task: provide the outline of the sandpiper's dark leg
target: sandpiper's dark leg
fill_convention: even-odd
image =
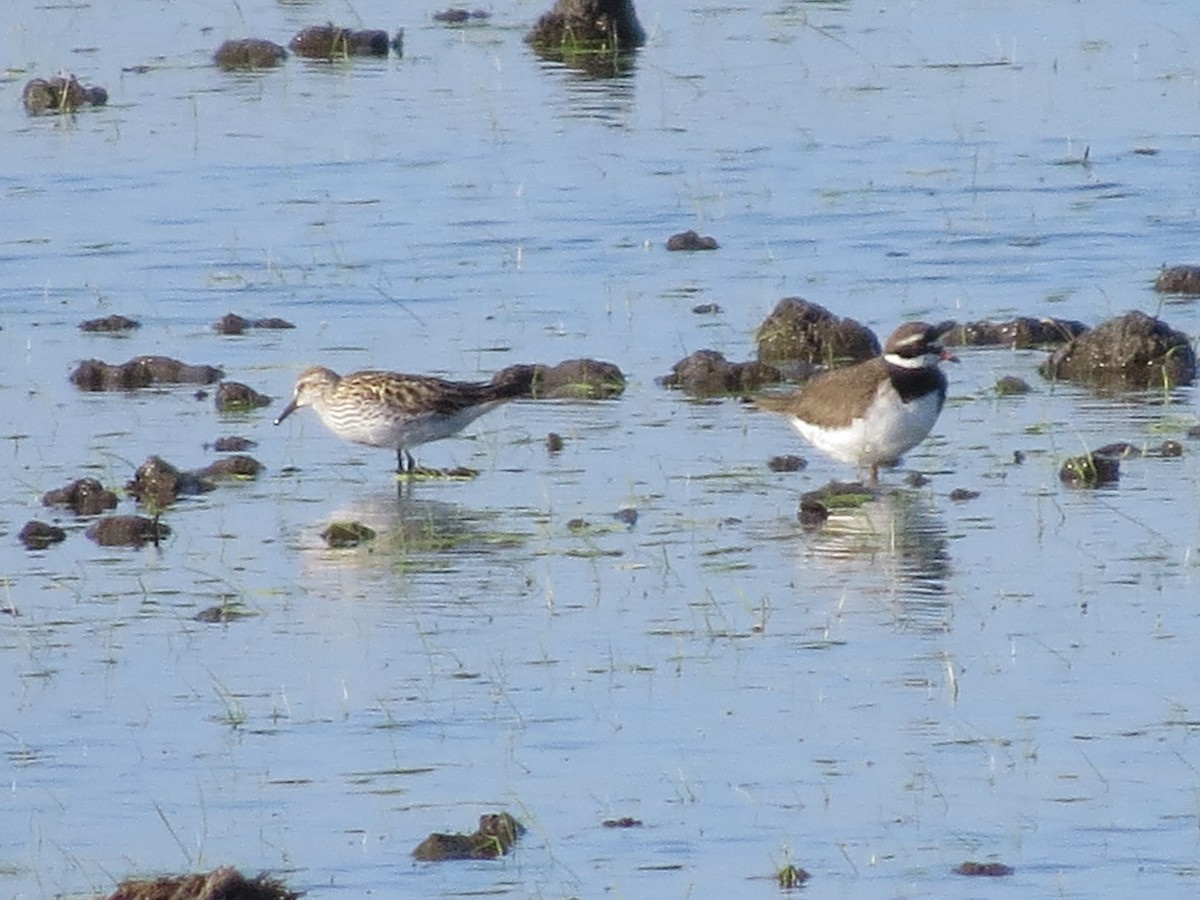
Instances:
[[[870,484],[874,485],[878,484],[878,463],[873,463],[870,468]]]
[[[411,454],[404,448],[397,448],[397,474],[412,474],[415,468],[415,462]]]

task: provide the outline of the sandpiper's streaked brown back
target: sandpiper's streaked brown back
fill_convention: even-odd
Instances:
[[[323,366],[313,366],[299,374],[292,399],[275,421],[276,426],[300,407],[312,407],[329,430],[340,438],[363,445],[396,449],[399,472],[411,471],[415,466],[411,453],[412,447],[454,435],[475,419],[509,399],[530,395],[535,371],[534,366],[511,366],[499,372],[491,382],[457,382],[434,377],[368,369],[342,376]]]

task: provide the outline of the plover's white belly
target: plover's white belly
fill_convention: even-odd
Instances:
[[[792,423],[802,437],[818,449],[840,461],[860,466],[868,466],[894,461],[923,440],[931,430],[939,415],[942,404],[938,392],[934,391],[905,403],[886,381],[881,387],[866,414],[852,420],[848,426],[837,429],[824,428],[796,417],[792,417]]]

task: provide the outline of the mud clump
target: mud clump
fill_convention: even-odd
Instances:
[[[1000,862],[981,863],[972,861],[967,861],[955,868],[954,872],[960,875],[972,877],[1003,877],[1013,874],[1013,868]]]
[[[321,532],[321,536],[328,547],[335,549],[353,547],[376,538],[376,532],[364,524],[357,522],[334,522]]]
[[[212,445],[212,449],[217,452],[225,452],[240,453],[252,449],[257,446],[257,441],[240,436],[224,436],[215,440]]]
[[[100,519],[86,532],[87,536],[101,546],[121,546],[140,547],[149,542],[156,545],[170,534],[170,528],[165,524],[153,519],[135,515],[115,515]]]
[[[998,396],[1017,396],[1026,394],[1031,391],[1030,385],[1023,379],[1017,376],[1008,375],[999,377],[994,386],[994,390]]]
[[[702,236],[693,230],[689,230],[671,236],[666,243],[666,250],[671,251],[702,251],[715,250],[719,248],[718,242],[712,236]]]
[[[71,375],[69,380],[84,391],[117,391],[134,390],[158,384],[172,384],[187,383],[210,384],[219,380],[223,373],[219,368],[205,365],[191,365],[163,356],[141,356],[119,365],[108,364],[96,359],[84,360]]]
[[[833,511],[841,509],[857,509],[874,498],[875,494],[869,487],[859,482],[848,483],[833,481],[821,488],[804,493],[801,497],[798,513],[798,518],[804,528],[817,529],[824,525]]]
[[[552,8],[540,16],[534,26],[525,36],[525,40],[539,57],[570,67],[594,78],[615,78],[628,74],[634,63],[634,51],[645,43],[645,33],[637,17],[632,0],[557,0]]]
[[[213,329],[218,333],[226,335],[240,335],[249,329],[291,329],[296,328],[294,324],[284,319],[275,317],[258,319],[249,319],[230,312],[214,323]]]
[[[784,379],[779,369],[771,365],[757,361],[732,363],[716,350],[698,350],[674,365],[670,374],[658,379],[661,385],[668,388],[678,389],[694,397],[709,397],[752,393],[766,384],[776,383]]]
[[[253,480],[263,471],[264,467],[261,463],[252,457],[242,454],[237,454],[218,460],[203,468],[195,470],[190,474],[201,481],[216,480]]]
[[[801,471],[806,468],[808,464],[805,458],[795,455],[788,454],[786,455],[779,455],[772,457],[768,460],[768,469],[773,472],[778,473],[785,473]]]
[[[184,472],[157,456],[151,456],[136,470],[133,480],[126,485],[127,492],[143,506],[153,510],[165,509],[182,495],[206,493],[215,489],[216,485],[192,472]]]
[[[95,333],[119,333],[140,328],[140,323],[124,316],[115,314],[107,317],[88,320],[80,323],[79,328],[82,332]]]
[[[798,867],[793,864],[789,864],[778,870],[776,874],[776,879],[779,885],[782,890],[793,890],[802,886],[811,878],[810,874],[802,868]]]
[[[288,47],[299,56],[311,59],[341,59],[353,56],[387,56],[392,45],[387,32],[382,30],[354,30],[327,24],[306,27],[294,36]],[[399,33],[395,40],[396,50],[400,52],[401,37]]]
[[[472,834],[454,834],[432,833],[413,850],[412,854],[415,859],[422,861],[468,860],[493,859],[506,854],[525,829],[516,819],[506,812],[480,815],[478,830]]]
[[[537,399],[606,399],[619,396],[625,391],[626,377],[615,364],[591,359],[574,359],[561,362],[551,367],[540,365],[534,366],[530,395]]]
[[[65,540],[66,532],[61,528],[36,520],[30,520],[22,528],[18,534],[18,539],[28,550],[40,550]]]
[[[217,67],[225,71],[242,71],[278,67],[287,57],[287,50],[280,45],[268,40],[256,38],[231,39],[222,43],[214,53],[214,62]]]
[[[954,325],[943,337],[943,344],[955,346],[1001,346],[1018,349],[1060,345],[1078,336],[1088,329],[1079,321],[1049,318],[1017,317],[1011,320],[1000,322],[981,321]]]
[[[1115,483],[1120,479],[1120,462],[1117,456],[1094,452],[1066,459],[1059,470],[1060,481],[1072,487],[1093,488]]]
[[[864,361],[879,355],[881,351],[879,340],[871,330],[852,319],[837,317],[824,307],[797,297],[782,298],[759,327],[756,337],[757,353],[760,361],[772,363],[795,362],[824,365]]]
[[[1186,335],[1171,328],[1160,320],[1139,311],[1132,311],[1085,332],[1058,349],[1038,368],[1041,375],[1050,380],[1067,380],[1099,388],[1130,390],[1171,387],[1191,384],[1195,377],[1196,363],[1194,352]]]
[[[1200,294],[1200,266],[1192,265],[1180,265],[1162,269],[1154,283],[1154,289],[1160,293]]]
[[[26,83],[22,95],[22,102],[28,114],[33,115],[74,112],[84,106],[102,106],[107,103],[108,95],[104,88],[96,86],[83,86],[73,74],[68,76],[57,76],[50,79],[33,79]]]
[[[42,504],[47,507],[62,506],[69,508],[78,516],[97,515],[115,507],[118,503],[116,494],[104,488],[99,481],[93,478],[81,478],[64,487],[49,491],[42,496]]]
[[[433,13],[432,17],[433,21],[445,24],[460,25],[474,22],[479,23],[487,21],[491,17],[491,13],[482,9],[468,9],[460,7],[452,7]]]
[[[268,406],[273,402],[271,397],[261,394],[244,384],[230,381],[220,383],[216,391],[215,404],[218,411],[223,412],[247,412],[257,408]]]
[[[232,867],[221,867],[209,873],[159,877],[146,879],[132,878],[123,880],[106,900],[296,900],[301,894],[290,890],[280,881],[261,874],[252,879],[248,879]]]

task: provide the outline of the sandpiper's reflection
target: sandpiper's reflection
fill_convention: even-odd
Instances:
[[[859,507],[832,510],[824,525],[807,530],[802,550],[806,564],[833,566],[841,573],[857,570],[878,584],[879,590],[897,604],[897,613],[901,624],[924,631],[946,631],[948,619],[947,581],[951,572],[946,525],[931,496],[913,489],[897,488],[878,494]]]

